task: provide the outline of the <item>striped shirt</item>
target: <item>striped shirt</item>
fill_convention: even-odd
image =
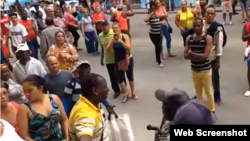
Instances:
[[[205,52],[206,42],[206,36],[202,37],[203,38],[199,41],[195,41],[193,38],[193,36],[191,36],[189,42],[190,47],[191,51],[195,53],[200,54]],[[191,69],[194,71],[198,71],[207,70],[211,69],[211,62],[207,59],[205,60],[191,60]]]
[[[149,32],[152,34],[161,34],[161,22],[159,18],[158,18],[155,14],[151,16],[149,20],[150,30]]]

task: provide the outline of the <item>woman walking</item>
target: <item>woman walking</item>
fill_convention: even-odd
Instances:
[[[114,23],[113,25],[114,37],[110,42],[107,48],[107,50],[111,50],[113,49],[115,53],[115,60],[117,68],[118,82],[120,85],[122,91],[125,95],[122,101],[122,103],[124,103],[129,100],[130,96],[130,95],[126,88],[126,83],[125,72],[127,77],[127,78],[129,81],[130,88],[131,90],[131,95],[134,100],[137,100],[138,98],[139,97],[135,94],[134,77],[133,71],[134,63],[133,56],[130,51],[131,49],[131,44],[129,36],[126,34],[121,33],[121,30],[118,23]]]
[[[98,55],[98,39],[95,29],[92,24],[92,20],[89,15],[89,13],[87,9],[86,8],[83,12],[84,15],[81,20],[81,27],[82,35],[85,39],[85,43],[87,51],[87,53],[92,53],[94,55]]]
[[[161,27],[162,33],[166,40],[166,44],[168,53],[168,57],[176,57],[176,55],[172,54],[171,51],[171,36],[169,30],[170,27],[169,26],[167,22],[168,13],[167,12],[164,6],[163,7],[160,0],[155,0],[155,16],[156,14],[161,21]],[[162,58],[164,59],[163,55]]]
[[[162,48],[161,45],[162,40],[161,31],[161,22],[159,18],[155,15],[155,10],[153,7],[153,10],[154,11],[147,15],[146,19],[145,17],[145,22],[148,23],[149,23],[150,27],[149,35],[151,40],[155,47],[155,53],[156,59],[158,63],[159,67],[163,67],[164,65],[162,64],[161,57]]]
[[[71,13],[70,15],[70,10],[71,6],[70,5],[66,5],[65,8],[64,17],[66,25],[68,29],[72,34],[74,38],[74,42],[73,45],[77,50],[78,48],[78,41],[80,37],[80,36],[77,31],[78,29],[78,22],[74,17]]]

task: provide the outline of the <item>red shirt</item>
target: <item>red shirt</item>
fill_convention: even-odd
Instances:
[[[20,21],[19,19],[19,23],[25,26],[28,33],[27,37],[26,38],[27,42],[28,41],[35,38],[36,36],[36,34],[33,27],[34,25],[33,26],[33,21],[27,19],[26,21],[25,21],[21,19]]]
[[[102,11],[99,16],[97,13],[94,13],[93,16],[93,22],[100,20],[105,20],[105,15]],[[97,23],[96,24],[96,28],[97,30],[101,30],[102,28],[101,24],[103,23],[99,22]]]
[[[9,33],[9,29],[6,27],[7,23],[8,25],[10,20],[8,16],[4,16],[2,17],[1,18],[1,26],[2,34],[4,35],[8,35]]]

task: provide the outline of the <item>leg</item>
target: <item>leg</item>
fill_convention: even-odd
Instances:
[[[228,1],[229,4],[228,5],[229,18],[230,22],[229,24],[232,25],[232,19],[233,11],[232,6],[229,5],[232,5],[231,1]],[[234,7],[235,7],[235,6],[234,5]]]
[[[202,84],[204,88],[205,93],[207,96],[207,100],[208,108],[211,112],[215,112],[215,107],[213,91],[212,80],[212,71],[211,69],[209,70],[202,71],[200,72],[201,74]]]
[[[196,93],[197,99],[201,101],[202,102],[204,102],[203,95],[203,88],[201,79],[201,75],[200,72],[192,71],[192,77],[194,86]]]
[[[248,91],[245,92],[245,96],[250,96],[250,61],[248,58],[247,63],[247,72],[248,86]]]
[[[132,56],[129,60],[129,64],[128,69],[126,72],[127,78],[128,78],[131,91],[132,98],[135,100],[139,99],[137,98],[139,97],[135,94],[134,81],[134,75],[133,71],[134,63],[133,58]]]
[[[166,40],[166,42],[168,53],[168,57],[176,57],[176,55],[173,55],[171,52],[171,36],[169,32],[168,27],[167,25],[163,25],[162,28],[162,32]]]
[[[226,2],[222,2],[222,6],[223,16],[223,24],[227,23],[226,22]]]
[[[120,94],[121,93],[119,85],[117,81],[116,70],[115,64],[106,64],[106,65],[109,75],[112,88],[115,93],[114,98],[117,98]]]
[[[215,70],[214,67],[214,62],[212,62],[212,82],[214,91],[214,95],[215,103],[216,101],[221,99],[220,90],[220,81],[219,70]]]
[[[125,94],[123,99],[122,102],[123,103],[124,103],[129,100],[129,93],[127,89],[126,88],[126,80],[124,71],[119,71],[117,68],[118,68],[117,65],[116,63],[116,65],[117,73],[116,71],[117,74],[118,82],[120,86],[122,93],[124,93]]]
[[[161,57],[160,59],[161,48],[160,43],[161,37],[160,33],[159,35],[157,34],[150,34],[149,32],[150,38],[155,47],[155,51],[156,59],[159,65],[161,64]]]

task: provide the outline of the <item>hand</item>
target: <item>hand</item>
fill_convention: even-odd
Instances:
[[[155,135],[154,141],[160,141],[160,135],[156,130]]]
[[[190,55],[192,55],[192,51],[190,50],[188,51],[188,55],[192,56]]]
[[[67,52],[60,52],[60,56],[63,58],[67,58],[68,54]]]
[[[114,107],[117,107],[114,105],[108,105],[110,106],[106,106],[106,110],[110,113],[114,112]]]
[[[218,70],[219,70],[220,66],[220,62],[219,61],[215,61],[214,64],[213,69]]]
[[[86,34],[82,33],[82,36],[85,37],[85,35]]]
[[[78,25],[74,25],[75,28],[78,28]]]
[[[182,27],[180,27],[180,30],[183,35],[184,32],[184,28]]]
[[[102,59],[100,63],[102,67],[103,66],[105,65],[103,60]]]
[[[117,41],[119,43],[123,43],[123,40],[119,38]]]

